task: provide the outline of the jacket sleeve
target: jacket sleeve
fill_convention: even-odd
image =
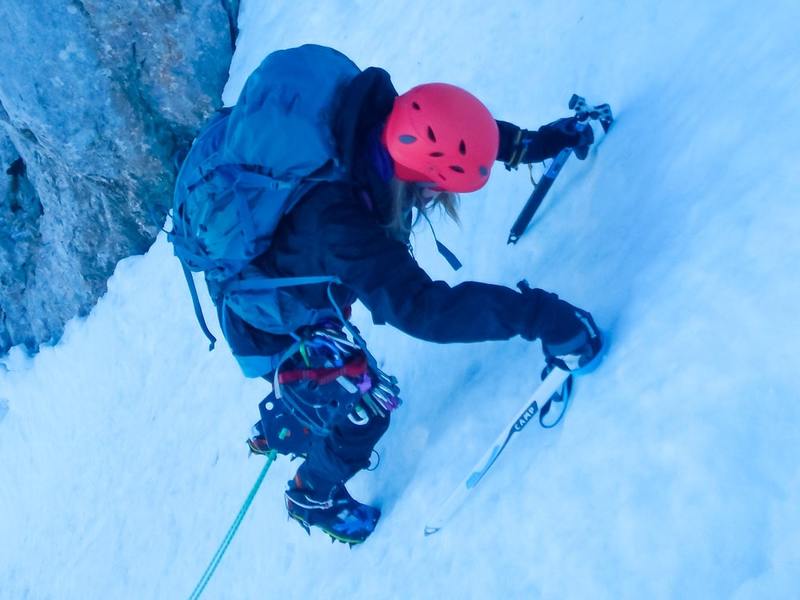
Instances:
[[[538,162],[555,157],[568,143],[562,134],[547,125],[541,127],[535,131],[525,130],[511,123],[497,120],[500,137],[497,160],[506,163],[511,162],[523,134],[529,141],[525,152],[526,162]]]
[[[538,338],[549,294],[528,298],[508,287],[468,281],[452,287],[442,281],[433,281],[417,263],[403,243],[389,238],[385,231],[365,209],[354,202],[330,204],[322,214],[320,235],[326,252],[323,260],[326,272],[338,275],[344,284],[353,290],[371,312],[376,322],[385,322],[417,338],[439,343],[502,340],[521,334],[528,339]]]

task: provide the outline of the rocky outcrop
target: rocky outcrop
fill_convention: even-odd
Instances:
[[[120,258],[145,251],[155,238],[171,197],[177,159],[190,143],[203,121],[220,105],[235,40],[238,0],[38,0],[37,2],[0,2],[0,164],[4,168],[0,175],[0,354],[20,343],[35,351],[40,343],[58,339],[68,318],[86,314],[106,288],[106,282]]]

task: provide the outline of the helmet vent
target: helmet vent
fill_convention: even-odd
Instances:
[[[463,174],[465,172],[463,168],[460,166],[456,165],[452,165],[449,167],[452,171]]]
[[[439,158],[444,156],[444,153],[442,152],[437,151],[429,154],[430,157]]]
[[[421,109],[420,105],[416,102],[412,102],[412,108],[415,110],[421,110]]]
[[[403,144],[411,144],[416,143],[417,139],[414,135],[404,134],[399,136],[398,140]]]
[[[459,146],[459,151],[462,156],[466,156],[466,145],[464,141],[465,140],[461,140]]]
[[[437,141],[433,129],[429,126],[428,125],[427,132],[428,138],[433,142],[435,143]]]

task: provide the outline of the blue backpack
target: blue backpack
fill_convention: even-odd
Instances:
[[[290,278],[270,278],[250,263],[267,250],[280,219],[313,187],[319,183],[347,180],[348,175],[338,156],[331,124],[340,90],[361,72],[346,56],[330,48],[313,44],[271,53],[250,76],[235,106],[216,113],[196,138],[178,173],[173,204],[173,228],[168,237],[183,267],[200,325],[214,347],[215,340],[204,322],[191,272],[204,272],[211,296],[222,316],[228,309],[256,328],[273,334],[290,334],[302,326],[316,323],[331,313],[340,314],[337,307],[321,311],[302,306],[286,294],[282,287],[339,281],[333,276]],[[263,366],[249,368],[243,358],[236,356],[247,376],[262,376]],[[221,328],[230,342],[224,321]]]

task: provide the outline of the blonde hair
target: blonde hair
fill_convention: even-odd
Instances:
[[[460,225],[460,220],[458,215],[459,195],[451,192],[438,192],[433,198],[424,196],[424,187],[414,182],[406,182],[393,177],[390,184],[392,200],[391,214],[387,227],[395,236],[401,239],[406,238],[422,218],[426,218],[436,209],[442,210],[456,223]],[[416,214],[412,221],[411,214],[416,208]]]

